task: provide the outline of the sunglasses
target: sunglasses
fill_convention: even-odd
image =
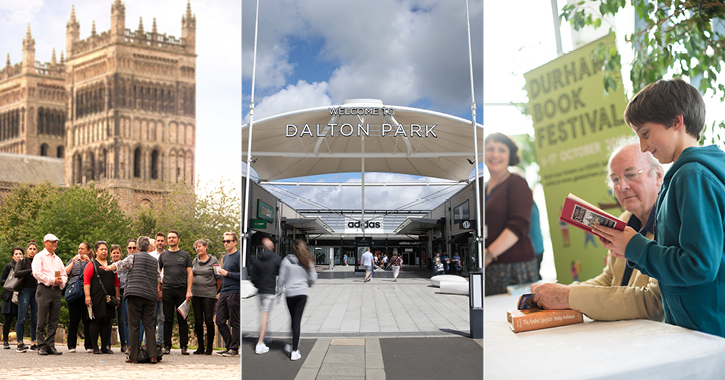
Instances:
[[[135,250],[138,248],[134,246],[135,247],[127,247],[128,250]]]
[[[226,243],[224,244],[234,242],[237,240],[223,240],[223,243]]]

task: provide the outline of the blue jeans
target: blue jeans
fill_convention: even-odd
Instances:
[[[119,338],[122,345],[128,345],[128,325],[126,315],[127,315],[126,302],[123,296],[123,289],[121,289],[120,296],[121,294],[119,306],[116,310],[117,317],[116,322],[117,322]],[[111,320],[111,327],[109,330],[109,338],[108,340],[110,343],[111,339],[113,320]]]
[[[122,344],[128,344],[129,334],[128,321],[127,314],[128,316],[127,307],[127,301],[123,296],[120,303],[118,310],[118,328],[121,341]]]
[[[35,342],[36,340],[37,317],[38,307],[35,296],[36,296],[36,289],[32,288],[23,288],[18,297],[18,314],[16,326],[17,340],[19,342],[23,342],[24,329],[24,325],[28,310],[30,308],[30,332],[31,342]]]

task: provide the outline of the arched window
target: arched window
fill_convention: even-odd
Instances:
[[[99,164],[99,171],[98,180],[103,179],[107,177],[106,169],[107,167],[107,163],[108,153],[106,148],[103,148],[101,152],[100,151]]]
[[[44,134],[45,132],[45,112],[43,107],[39,107],[41,108],[38,108],[37,131],[38,134]]]
[[[139,147],[134,150],[134,177],[137,178],[141,178],[141,167],[142,155],[141,148]]]
[[[40,148],[40,156],[48,156],[48,150],[49,148],[47,144],[42,144]]]
[[[57,158],[64,158],[64,147],[61,145],[60,144],[57,148]]]
[[[151,166],[150,170],[151,174],[151,179],[158,179],[158,173],[159,153],[157,149],[154,149],[151,156]]]
[[[82,183],[82,157],[80,154],[76,154],[74,158],[75,183],[80,184]]]
[[[88,156],[86,168],[86,182],[97,179],[95,177],[95,159],[94,154],[91,150],[91,152],[88,152]]]

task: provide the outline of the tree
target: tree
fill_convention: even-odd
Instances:
[[[34,239],[38,244],[39,249],[43,249],[43,237],[48,233],[52,233],[60,239],[56,253],[65,262],[76,254],[78,244],[84,240],[92,244],[99,240],[105,240],[109,244],[124,242],[130,231],[129,225],[130,219],[124,214],[113,196],[105,191],[98,191],[93,186],[83,187],[75,186],[68,188],[61,188],[48,183],[32,186],[24,184],[13,189],[3,200],[3,204],[0,208],[0,229],[2,236],[0,260],[9,261],[11,246],[20,246],[24,248],[30,239]]]
[[[134,215],[133,230],[136,235],[146,235],[152,237],[159,231],[166,233],[170,230],[178,231],[181,241],[179,247],[189,253],[193,259],[196,255],[192,245],[197,239],[206,239],[209,243],[208,250],[210,254],[223,251],[222,237],[225,231],[240,231],[240,211],[241,207],[240,192],[227,180],[221,180],[215,184],[208,183],[204,184],[197,180],[197,188],[184,183],[170,185],[171,189],[166,198],[166,204],[156,209],[138,209]]]
[[[670,74],[677,77],[699,78],[699,89],[701,93],[720,97],[720,101],[725,101],[725,85],[717,83],[717,76],[721,71],[725,53],[725,3],[721,0],[670,0],[654,2],[647,0],[630,0],[643,27],[624,38],[634,51],[634,57],[629,75],[635,94],[647,85]],[[626,5],[626,0],[586,0],[573,4],[564,5],[561,17],[569,21],[575,30],[579,30],[587,26],[600,27],[602,23],[601,17],[609,15],[616,16]],[[600,49],[598,53],[603,61],[605,90],[615,89],[617,85],[616,77],[621,73],[620,57],[615,49]],[[719,122],[719,128],[725,128],[725,123]],[[715,128],[716,121],[711,128]]]
[[[79,242],[86,241],[93,246],[96,241],[106,241],[110,248],[110,244],[124,244],[130,232],[130,220],[123,212],[114,197],[105,190],[96,190],[94,186],[82,187],[76,185],[55,193],[48,197],[43,208],[39,211],[34,226],[35,236],[43,236],[48,233],[53,233],[60,239],[56,253],[64,262],[76,254]]]
[[[42,237],[35,236],[32,228],[38,213],[44,205],[47,198],[54,193],[60,191],[60,188],[48,182],[31,186],[27,183],[14,188],[2,200],[2,206],[0,206],[0,263],[10,262],[11,250],[15,245],[24,249],[30,240],[34,238],[42,250]]]

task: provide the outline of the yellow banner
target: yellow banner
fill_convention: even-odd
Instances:
[[[633,134],[622,118],[626,103],[620,77],[617,81],[619,87],[605,98],[600,61],[593,53],[601,43],[610,48],[615,47],[615,36],[610,34],[525,74],[529,105],[535,131],[535,145],[545,197],[558,281],[562,283],[587,280],[601,273],[607,253],[596,236],[559,221],[559,213],[567,194],[572,193],[616,216],[623,212],[615,197],[606,184],[608,156],[614,144],[623,136]]]

